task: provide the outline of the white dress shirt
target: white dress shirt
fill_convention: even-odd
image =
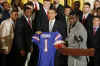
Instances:
[[[86,19],[88,17],[89,13],[85,13],[87,14],[83,14],[82,18],[86,17],[84,18]]]
[[[55,21],[55,19],[51,20],[49,20],[49,32],[53,32],[52,31]]]
[[[44,8],[46,14],[48,14],[48,9]]]

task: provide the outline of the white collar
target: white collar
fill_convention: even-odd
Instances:
[[[10,18],[9,19],[12,25],[13,24],[14,26],[14,21]]]
[[[28,16],[27,18],[24,14],[24,16],[28,22]],[[31,21],[31,16],[30,19]]]
[[[83,18],[85,15],[85,18],[87,18],[89,14],[90,13],[85,13],[87,14],[83,14]]]
[[[59,4],[56,4],[55,7],[58,8]]]
[[[53,20],[49,20],[49,22],[53,22],[54,24],[55,20],[54,18]]]
[[[44,8],[44,9],[47,15],[48,9]]]

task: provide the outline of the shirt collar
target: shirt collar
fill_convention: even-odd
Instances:
[[[85,13],[87,14],[83,14],[83,18],[85,15],[85,18],[87,18],[89,14],[90,13]]]
[[[28,16],[27,18],[24,14],[24,16],[28,22]],[[31,16],[30,19],[31,21]]]
[[[14,21],[10,18],[9,17],[11,24],[14,24]]]
[[[51,20],[48,21],[50,22],[55,22],[55,19]]]

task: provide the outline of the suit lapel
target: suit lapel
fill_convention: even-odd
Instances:
[[[52,31],[55,32],[57,27],[57,21],[55,19],[55,23],[54,23]]]
[[[25,17],[23,15],[23,21],[25,25],[25,26],[27,29],[27,30],[31,31],[32,28],[30,27]]]

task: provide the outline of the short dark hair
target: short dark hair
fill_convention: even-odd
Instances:
[[[29,1],[25,4],[23,5],[25,6],[29,5],[34,7],[34,4],[30,1]]]
[[[29,9],[30,9],[32,8],[28,7],[28,5],[25,5],[23,9],[24,11],[24,12]]]
[[[75,1],[74,4],[74,6],[79,6],[80,8],[80,2],[79,1]]]
[[[7,4],[5,3],[10,4],[6,1],[5,0],[2,4],[3,7],[5,5],[3,4]]]
[[[51,8],[48,10],[52,10],[56,12],[54,13],[57,13],[57,10],[55,8]]]
[[[18,12],[18,8],[13,8],[11,12],[11,13],[16,12]]]
[[[66,6],[65,8],[64,6],[64,9],[68,8],[72,9],[71,8],[70,6]]]
[[[89,2],[85,2],[84,5],[88,5],[90,8],[91,4]]]

